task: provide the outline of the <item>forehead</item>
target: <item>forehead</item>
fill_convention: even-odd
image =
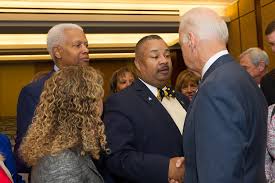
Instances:
[[[64,31],[64,35],[65,41],[71,42],[84,41],[86,42],[87,40],[85,35],[83,31],[80,30],[75,28],[76,29],[67,29]]]
[[[119,79],[122,79],[123,77],[123,79],[127,77],[133,77],[133,74],[131,72],[127,71],[120,73],[118,76]]]
[[[156,52],[165,51],[169,50],[167,44],[162,40],[155,39],[153,40],[148,40],[144,42],[142,46],[144,54],[145,53]]]

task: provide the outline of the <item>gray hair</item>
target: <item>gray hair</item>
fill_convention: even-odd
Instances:
[[[269,63],[269,58],[266,52],[263,50],[257,47],[252,47],[254,48],[250,48],[246,50],[242,53],[241,54],[239,57],[240,59],[246,55],[248,55],[248,56],[250,59],[253,65],[254,64],[256,66],[258,65],[260,61],[264,61],[265,65],[267,66]]]
[[[69,23],[61,23],[63,24],[58,24],[54,26],[48,31],[47,40],[47,49],[53,60],[54,58],[54,56],[52,52],[54,47],[63,43],[64,41],[64,31],[69,29],[78,29],[82,31],[84,30],[79,26],[80,25]]]
[[[200,7],[198,8],[193,8],[183,15],[181,19],[179,31],[184,31],[186,32],[184,33],[191,32],[197,36],[198,36],[200,40],[204,40],[217,39],[222,41],[227,44],[228,38],[228,31],[227,26],[224,20],[216,13],[212,10],[208,8],[204,8]],[[183,42],[187,42],[186,36],[184,36]]]

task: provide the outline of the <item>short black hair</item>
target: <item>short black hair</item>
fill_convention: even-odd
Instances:
[[[140,49],[145,42],[151,40],[164,40],[158,35],[150,35],[146,36],[140,39],[137,44],[136,43],[135,52],[136,56],[140,55],[139,54]]]
[[[268,24],[265,31],[265,35],[268,35],[275,31],[275,20],[274,20]]]

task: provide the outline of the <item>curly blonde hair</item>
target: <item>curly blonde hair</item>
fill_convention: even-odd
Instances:
[[[104,125],[100,117],[101,113],[100,103],[104,93],[103,86],[103,78],[96,70],[89,66],[69,66],[57,72],[49,79],[45,83],[43,91],[40,97],[40,101],[36,109],[32,123],[21,145],[19,150],[22,158],[28,165],[32,166],[36,164],[39,159],[46,155],[53,155],[69,148],[79,148],[82,153],[89,152],[93,158],[98,159],[101,150],[107,150],[106,145],[106,137],[104,131]]]

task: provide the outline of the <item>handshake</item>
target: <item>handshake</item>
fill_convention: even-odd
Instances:
[[[184,161],[185,161],[184,157],[173,157],[175,158],[171,158],[169,163],[168,178],[168,182],[171,183],[182,183],[183,181],[184,176],[185,172],[185,168]]]

